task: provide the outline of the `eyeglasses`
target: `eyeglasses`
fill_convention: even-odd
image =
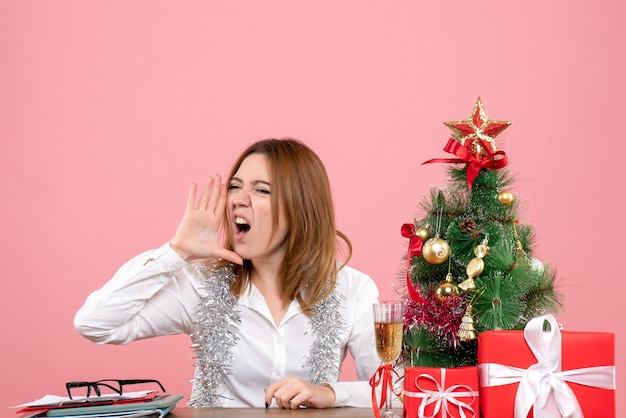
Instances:
[[[156,383],[165,394],[166,390],[158,380],[146,379],[121,380],[115,379],[105,379],[92,382],[81,381],[67,382],[66,387],[69,398],[72,399],[72,390],[74,390],[74,396],[78,396],[77,392],[84,393],[84,389],[78,389],[81,388],[86,388],[86,397],[91,396],[91,389],[95,392],[96,396],[101,396],[101,392],[102,388],[107,388],[121,396],[123,392],[123,386],[128,385],[150,383]]]

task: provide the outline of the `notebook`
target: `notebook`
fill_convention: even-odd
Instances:
[[[167,394],[156,396],[150,401],[127,403],[129,402],[113,404],[53,409],[47,411],[47,417],[72,417],[77,418],[81,416],[119,416],[124,417],[124,413],[144,411],[160,412],[164,416],[172,410],[176,405],[176,403],[183,399],[183,395],[179,394]],[[148,414],[147,416],[153,416]]]

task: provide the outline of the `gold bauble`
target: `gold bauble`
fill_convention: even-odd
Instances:
[[[439,284],[436,289],[436,297],[440,300],[444,301],[447,297],[459,294],[459,288],[457,284],[453,280],[451,275],[448,275],[447,279]]]
[[[477,257],[475,257],[469,262],[466,268],[466,273],[468,277],[472,278],[477,277],[483,272],[484,268],[484,262],[481,258]]]
[[[424,227],[420,227],[416,229],[415,234],[423,242],[427,241],[430,237],[430,231],[428,228]]]
[[[443,239],[438,237],[434,237],[427,240],[424,244],[422,250],[422,254],[425,260],[432,264],[440,264],[444,262],[448,259],[450,252],[450,248],[447,242]]]
[[[500,203],[504,205],[511,205],[513,201],[513,195],[510,191],[506,190],[502,190],[504,191],[499,192],[497,198]]]

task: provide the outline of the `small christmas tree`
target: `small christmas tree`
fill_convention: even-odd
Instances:
[[[513,122],[489,120],[479,97],[469,119],[445,123],[453,133],[444,149],[456,157],[430,160],[424,163],[452,163],[448,168],[451,183],[444,189],[433,188],[421,203],[422,218],[402,226],[402,235],[410,239],[406,263],[407,297],[403,358],[406,366],[455,367],[477,364],[477,334],[487,330],[501,330],[522,329],[531,318],[546,313],[556,313],[562,306],[561,296],[555,289],[556,273],[533,257],[534,234],[531,226],[518,224],[519,201],[508,188],[513,180],[505,168],[508,161],[505,152],[496,150],[495,138]]]

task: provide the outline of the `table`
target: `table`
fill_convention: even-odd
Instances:
[[[290,410],[275,408],[209,408],[205,409],[201,408],[181,408],[177,407],[165,418],[227,418],[231,417],[244,418],[273,417],[290,417],[313,418],[326,417],[349,418],[372,418],[374,415],[372,408],[340,408],[318,409],[311,408],[295,410]],[[393,408],[395,412],[402,416],[402,409]]]

